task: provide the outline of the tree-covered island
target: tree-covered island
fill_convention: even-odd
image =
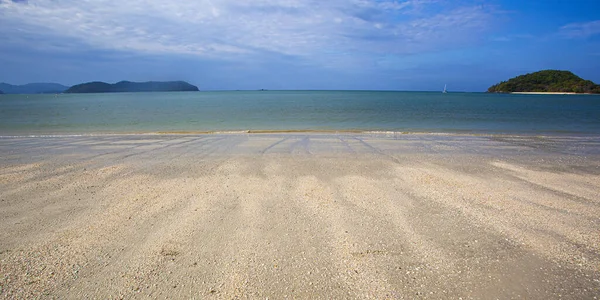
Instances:
[[[183,81],[157,82],[153,81],[147,82],[140,82],[120,81],[120,82],[113,84],[102,82],[92,82],[75,85],[66,90],[65,93],[106,93],[129,92],[159,92],[182,91],[199,91],[198,87],[195,86]]]
[[[585,80],[569,71],[551,70],[544,70],[519,76],[492,86],[488,90],[488,92],[495,93],[517,93],[521,92],[525,93],[529,92],[534,93],[583,93],[592,94],[600,93],[600,86],[589,80]]]

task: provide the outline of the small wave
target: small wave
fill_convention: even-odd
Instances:
[[[84,137],[103,136],[107,136],[126,135],[124,134],[109,134],[99,133],[96,133],[92,134],[46,134],[24,135],[0,135],[0,138],[55,138],[76,137]]]
[[[276,130],[240,130],[194,131],[169,131],[141,132],[87,133],[59,134],[30,134],[0,135],[0,139],[17,138],[61,138],[84,137],[128,136],[148,136],[171,135],[219,135],[254,134],[258,135],[265,134],[293,134],[336,135],[367,135],[391,137],[396,137],[404,135],[418,135],[441,136],[528,136],[533,134],[521,133],[506,133],[484,132],[438,132],[416,131],[371,130],[332,130],[288,129]]]

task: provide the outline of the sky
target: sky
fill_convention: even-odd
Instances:
[[[92,81],[116,82],[121,80],[140,81],[186,80],[204,90],[230,90],[277,89],[442,90],[446,83],[449,91],[484,91],[491,85],[518,75],[546,69],[569,70],[584,78],[600,84],[600,0],[277,0],[110,0],[0,0],[0,81],[18,85],[33,82],[54,82],[69,85]]]

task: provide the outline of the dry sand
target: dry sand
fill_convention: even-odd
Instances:
[[[455,298],[595,299],[600,293],[600,139],[596,137],[533,137],[436,135],[234,134],[230,135],[156,135],[0,138],[0,295],[6,298],[271,298]]]

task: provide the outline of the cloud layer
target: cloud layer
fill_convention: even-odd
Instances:
[[[227,0],[172,1],[156,0],[131,0],[118,2],[106,0],[85,1],[79,0],[44,0],[12,1],[0,0],[1,35],[11,44],[33,47],[36,40],[37,46],[67,50],[74,45],[85,45],[98,49],[122,50],[158,54],[185,54],[213,58],[231,59],[259,53],[285,56],[304,57],[343,56],[348,53],[359,56],[363,54],[407,54],[441,50],[477,42],[494,21],[494,14],[492,9],[466,1],[452,2],[429,0],[396,1],[354,0],[265,0],[249,1]]]
[[[584,22],[567,24],[567,25],[561,27],[559,33],[563,36],[569,38],[588,38],[596,35],[600,35],[600,20],[595,20],[597,21]]]

